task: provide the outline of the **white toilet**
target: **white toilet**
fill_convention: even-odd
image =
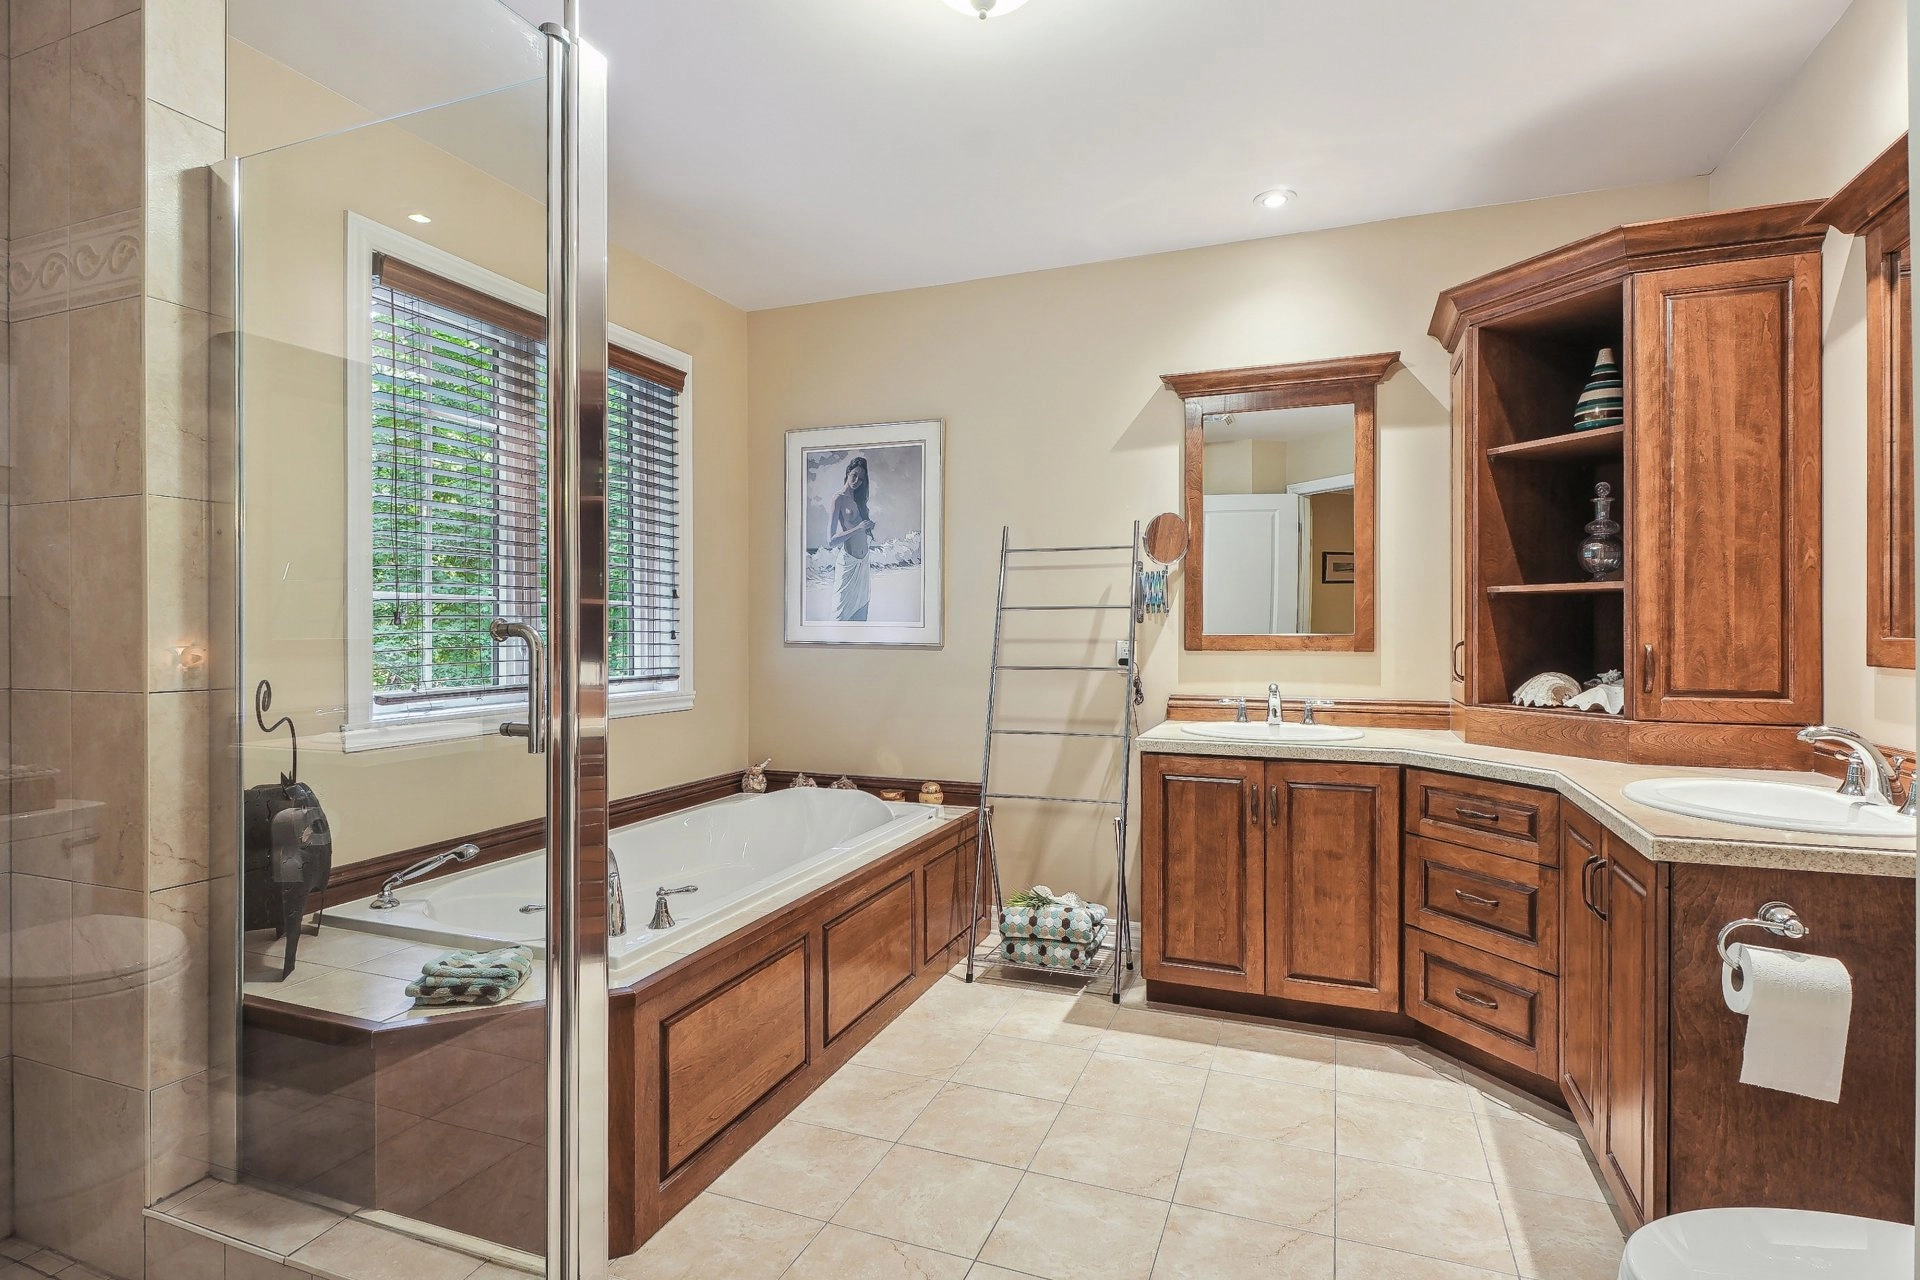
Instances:
[[[1915,1231],[1910,1225],[1836,1214],[1769,1208],[1728,1208],[1687,1212],[1656,1220],[1635,1232],[1626,1245],[1618,1280],[1915,1280]]]

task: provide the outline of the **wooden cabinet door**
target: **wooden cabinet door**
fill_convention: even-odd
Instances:
[[[1605,838],[1605,872],[1598,878],[1600,906],[1606,918],[1606,963],[1605,1004],[1608,1020],[1604,1069],[1605,1097],[1602,1119],[1602,1163],[1624,1208],[1637,1224],[1661,1213],[1660,1156],[1664,1128],[1661,1119],[1665,1083],[1660,1054],[1665,1041],[1662,1013],[1660,970],[1664,948],[1664,903],[1657,889],[1655,866],[1609,833]]]
[[[1632,603],[1628,621],[1629,713],[1642,720],[1803,724],[1819,719],[1821,704],[1821,311],[1819,254],[1807,253],[1644,273],[1631,284],[1629,474],[1632,526],[1626,546]]]
[[[1398,1010],[1400,989],[1399,852],[1400,771],[1394,767],[1273,762],[1266,766],[1266,993],[1273,996],[1366,1009]]]
[[[1607,931],[1598,895],[1605,893],[1599,879],[1607,873],[1602,830],[1592,818],[1563,800],[1560,809],[1561,833],[1561,944],[1560,1086],[1569,1109],[1596,1151],[1602,1144],[1607,1017]]]
[[[1467,567],[1467,507],[1470,479],[1468,470],[1471,379],[1467,376],[1468,348],[1474,335],[1465,334],[1451,364],[1450,545],[1451,622],[1450,639],[1450,699],[1457,704],[1467,702],[1466,661],[1471,648],[1467,641],[1467,602],[1469,589]]]
[[[1262,762],[1214,757],[1181,757],[1150,753],[1143,755],[1142,835],[1143,923],[1142,973],[1149,980],[1234,991],[1260,992],[1264,978],[1264,829],[1262,825]]]

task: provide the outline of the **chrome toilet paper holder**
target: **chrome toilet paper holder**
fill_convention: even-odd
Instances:
[[[1738,971],[1739,967],[1730,956],[1727,949],[1727,942],[1730,934],[1741,928],[1761,928],[1777,936],[1800,939],[1809,935],[1810,929],[1789,904],[1774,900],[1761,906],[1756,916],[1734,920],[1724,925],[1718,932],[1715,947],[1724,964]]]

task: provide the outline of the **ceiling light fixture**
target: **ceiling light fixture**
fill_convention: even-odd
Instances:
[[[417,212],[407,215],[410,221],[421,224],[426,224],[431,223],[432,219],[429,215]]]
[[[1261,192],[1255,199],[1255,203],[1261,207],[1270,210],[1278,210],[1296,198],[1297,192],[1287,187],[1277,187]]]
[[[1001,17],[1025,5],[1026,0],[944,0],[947,5],[958,12],[984,20],[990,17]]]

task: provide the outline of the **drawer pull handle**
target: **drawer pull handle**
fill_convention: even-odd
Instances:
[[[1456,987],[1454,995],[1459,999],[1467,1003],[1491,1010],[1499,1007],[1497,1001]]]
[[[1497,822],[1501,819],[1498,813],[1456,805],[1455,810],[1456,815],[1470,820],[1484,822]]]
[[[1466,903],[1487,909],[1497,909],[1500,905],[1499,900],[1479,895],[1457,888],[1454,893],[1457,898]]]

